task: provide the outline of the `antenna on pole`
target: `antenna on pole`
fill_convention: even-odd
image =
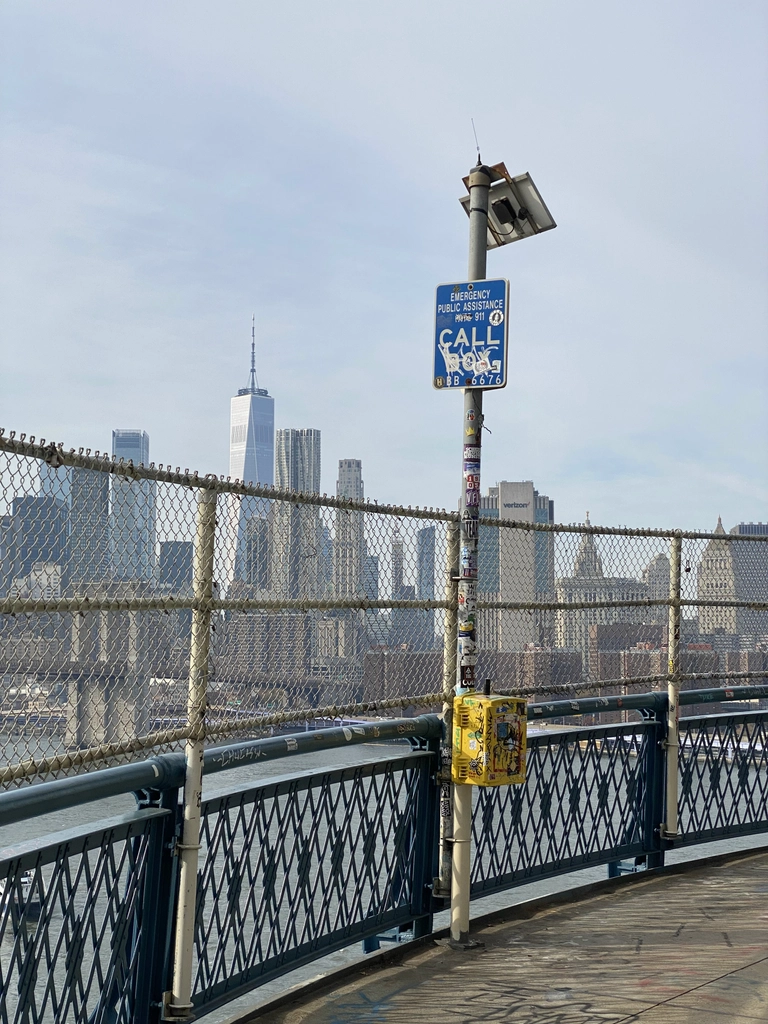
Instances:
[[[477,153],[478,157],[477,166],[481,166],[482,162],[480,153],[480,149],[476,130],[474,120],[475,119],[471,118],[471,122],[476,145]]]

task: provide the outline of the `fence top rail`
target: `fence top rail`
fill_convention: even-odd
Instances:
[[[682,540],[719,540],[731,543],[745,541],[763,543],[768,543],[768,534],[763,535],[720,533],[705,531],[636,527],[613,527],[588,524],[560,524],[534,523],[518,520],[486,517],[480,516],[479,526],[530,532],[555,533],[572,533],[584,535],[636,537],[678,538]]]
[[[212,490],[217,493],[264,498],[312,506],[455,523],[459,521],[459,512],[442,509],[399,506],[289,490],[234,480],[228,477],[206,474],[161,464],[136,465],[130,460],[115,459],[107,453],[80,448],[66,450],[62,443],[51,442],[11,431],[7,435],[4,427],[0,427],[0,451],[40,460],[55,468],[63,466],[83,468],[138,480],[144,479],[173,484],[192,489]],[[711,540],[768,543],[768,535],[739,535],[669,529],[595,526],[591,524],[556,524],[532,523],[509,519],[481,517],[479,522],[481,526],[530,532],[569,533],[604,536],[647,537]]]
[[[151,480],[193,489],[213,491],[217,493],[263,498],[299,504],[335,508],[342,510],[452,522],[458,522],[458,513],[441,509],[385,505],[372,501],[357,501],[347,498],[303,492],[244,482],[213,474],[203,474],[178,467],[135,464],[131,460],[115,459],[106,453],[96,452],[92,455],[90,449],[65,449],[62,444],[48,443],[43,439],[36,443],[33,435],[28,440],[24,434],[17,438],[13,430],[6,437],[4,428],[0,427],[0,451],[40,460],[55,468],[64,467],[82,468],[138,480]]]

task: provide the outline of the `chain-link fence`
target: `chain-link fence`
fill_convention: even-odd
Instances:
[[[3,784],[105,764],[176,747],[191,735],[212,742],[314,718],[379,714],[438,705],[455,672],[456,625],[454,544],[459,516],[452,512],[393,507],[254,486],[166,467],[139,467],[100,455],[0,434],[0,732]],[[495,690],[545,698],[550,695],[590,692],[614,693],[665,685],[671,671],[682,681],[768,677],[768,530],[708,534],[561,526],[481,518],[478,574],[477,679],[491,678]],[[669,645],[670,607],[678,613],[678,626]]]

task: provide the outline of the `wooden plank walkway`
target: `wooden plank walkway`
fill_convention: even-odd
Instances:
[[[519,1024],[752,1024],[768,1022],[768,850],[664,872],[631,876],[608,888],[597,888],[569,902],[512,908],[472,931],[485,945],[484,950],[461,953],[435,941],[361,965],[355,973],[338,980],[336,989],[316,989],[295,1001],[240,1018],[265,1024],[470,1024],[503,1021]]]

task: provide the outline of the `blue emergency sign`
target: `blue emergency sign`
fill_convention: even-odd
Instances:
[[[489,389],[505,387],[507,382],[507,358],[509,283],[504,279],[497,279],[439,285],[436,292],[435,333],[433,384],[436,389],[465,388]]]

